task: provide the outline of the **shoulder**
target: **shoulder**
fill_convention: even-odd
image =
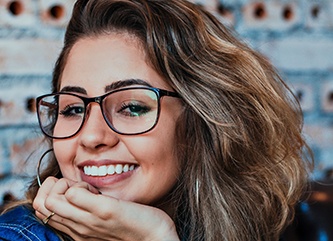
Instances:
[[[19,206],[5,213],[0,216],[0,240],[4,240],[13,241],[11,240],[20,241],[46,241],[44,240],[53,241],[59,241],[59,238],[52,229],[44,225],[35,217],[33,209],[26,206]]]

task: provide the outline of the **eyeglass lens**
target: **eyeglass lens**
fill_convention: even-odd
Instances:
[[[115,131],[121,134],[136,134],[145,132],[153,128],[157,120],[159,110],[158,96],[155,91],[148,89],[128,89],[111,93],[104,98],[101,104],[103,116],[108,125]],[[39,100],[38,107],[38,114],[41,127],[45,134],[54,138],[64,138],[72,136],[76,134],[84,123],[86,114],[86,105],[83,99],[75,95],[63,93],[44,96]]]

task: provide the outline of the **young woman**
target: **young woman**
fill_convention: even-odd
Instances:
[[[47,168],[40,173],[27,192],[26,202],[8,210],[0,219],[0,237],[25,241],[24,236],[41,240],[229,240],[242,241],[277,240],[282,230],[292,218],[294,206],[298,201],[307,180],[307,162],[303,160],[303,149],[307,148],[301,134],[302,122],[301,113],[297,102],[271,65],[261,56],[236,39],[220,22],[202,8],[186,1],[174,0],[77,0],[66,32],[65,43],[54,70],[52,94],[41,96],[36,100],[41,129],[49,139],[54,157],[49,159]]]

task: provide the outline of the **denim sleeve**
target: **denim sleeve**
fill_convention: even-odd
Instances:
[[[60,241],[60,239],[54,231],[50,228],[41,223],[34,215],[33,210],[29,208],[24,206],[20,206],[0,216],[0,240],[9,241]]]

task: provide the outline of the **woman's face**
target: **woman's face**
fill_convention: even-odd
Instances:
[[[178,162],[174,155],[175,143],[175,129],[176,121],[181,111],[181,104],[179,98],[167,97],[162,97],[160,118],[154,129],[144,134],[128,136],[118,134],[111,130],[103,118],[99,104],[91,103],[88,108],[87,118],[80,132],[72,138],[58,140],[54,140],[54,151],[64,177],[76,181],[85,181],[97,188],[103,194],[124,200],[153,205],[158,205],[173,187],[180,173]],[[172,91],[171,87],[145,62],[145,54],[136,38],[123,34],[111,34],[104,36],[82,39],[74,45],[69,55],[61,80],[60,92],[64,90],[84,96],[93,97],[102,95],[108,91],[116,82],[127,85],[127,80],[139,79],[154,87]],[[117,173],[100,176],[96,174],[99,168],[118,169]],[[94,174],[87,174],[85,169],[95,169]],[[122,171],[128,167],[130,171]],[[144,84],[134,84],[139,87]]]

